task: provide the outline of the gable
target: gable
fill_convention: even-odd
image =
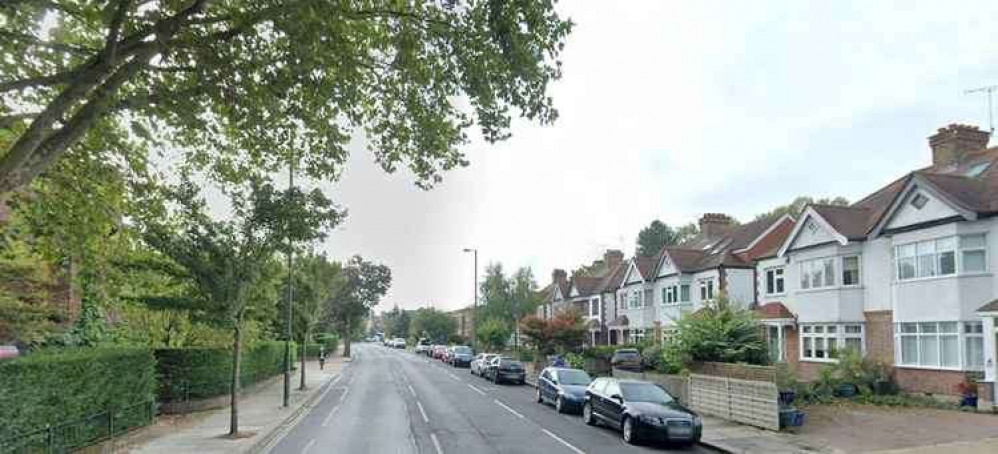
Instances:
[[[555,287],[553,299],[555,301],[559,301],[563,299],[563,296],[559,285]]]
[[[961,215],[955,209],[932,193],[916,186],[903,199],[886,225],[886,229],[895,229],[954,217]]]
[[[575,284],[573,283],[569,293],[569,297],[574,297],[579,296],[580,293],[579,292]]]
[[[623,281],[625,285],[630,284],[644,282],[644,280],[634,262],[632,261],[627,272]]]
[[[660,277],[671,275],[677,273],[676,267],[668,255],[669,254],[664,254],[661,262],[659,265],[659,270],[657,276]]]
[[[795,236],[787,249],[790,250],[802,248],[815,245],[838,241],[837,235],[833,231],[829,231],[829,227],[812,216],[807,216],[803,221],[799,228],[796,236]]]

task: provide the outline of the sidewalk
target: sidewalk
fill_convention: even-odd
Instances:
[[[701,415],[703,423],[703,430],[701,444],[719,451],[730,453],[789,453],[812,452],[836,452],[826,447],[810,445],[803,439],[793,435],[765,430],[727,421],[716,417]]]
[[[324,389],[326,384],[340,373],[349,361],[345,357],[335,356],[328,359],[324,370],[320,371],[318,361],[306,362],[306,375],[307,391],[297,391],[301,371],[295,370],[292,379],[292,393],[289,408],[281,408],[283,392],[283,375],[270,379],[267,384],[251,394],[244,394],[240,399],[240,431],[250,435],[236,440],[226,438],[229,426],[229,407],[186,415],[158,418],[156,423],[121,441],[117,450],[123,452],[175,454],[181,452],[216,453],[241,453],[256,449],[289,420],[298,415],[305,405],[311,405]]]

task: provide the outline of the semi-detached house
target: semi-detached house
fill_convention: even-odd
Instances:
[[[790,234],[778,249],[759,258],[756,269],[759,309],[775,355],[793,365],[803,379],[814,378],[821,364],[837,361],[838,352],[850,348],[894,366],[897,382],[906,390],[939,394],[957,394],[956,385],[965,379],[966,372],[984,372],[986,385],[981,398],[993,402],[994,391],[998,281],[994,275],[998,262],[998,148],[986,149],[990,134],[967,125],[950,125],[929,138],[932,165],[909,173],[850,206],[808,205]]]

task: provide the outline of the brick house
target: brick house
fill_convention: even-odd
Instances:
[[[837,361],[837,352],[849,347],[894,366],[896,379],[906,390],[936,394],[956,394],[956,384],[964,380],[967,372],[983,372],[987,383],[982,396],[992,396],[995,379],[995,320],[998,315],[998,282],[991,273],[998,267],[998,217],[998,148],[986,149],[990,134],[968,125],[950,125],[928,138],[933,160],[930,166],[906,174],[850,206],[809,205],[779,249],[761,254],[757,267],[757,297],[774,349],[806,379],[814,378],[821,365]]]

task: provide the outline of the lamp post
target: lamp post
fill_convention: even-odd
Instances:
[[[284,381],[282,406],[286,409],[289,405],[290,391],[291,384],[292,338],[293,294],[293,279],[294,275],[293,266],[293,246],[289,230],[287,239],[288,289],[288,299],[286,307],[286,315],[287,319],[286,330],[285,360]],[[293,195],[291,190],[294,188],[294,156],[289,162],[289,194]]]
[[[471,338],[472,346],[477,348],[477,340],[475,336],[476,332],[475,326],[476,327],[478,315],[477,313],[478,291],[478,282],[477,278],[478,262],[478,250],[475,248],[464,248],[462,252],[469,253],[469,252],[473,253],[474,259],[474,294],[471,329]]]

